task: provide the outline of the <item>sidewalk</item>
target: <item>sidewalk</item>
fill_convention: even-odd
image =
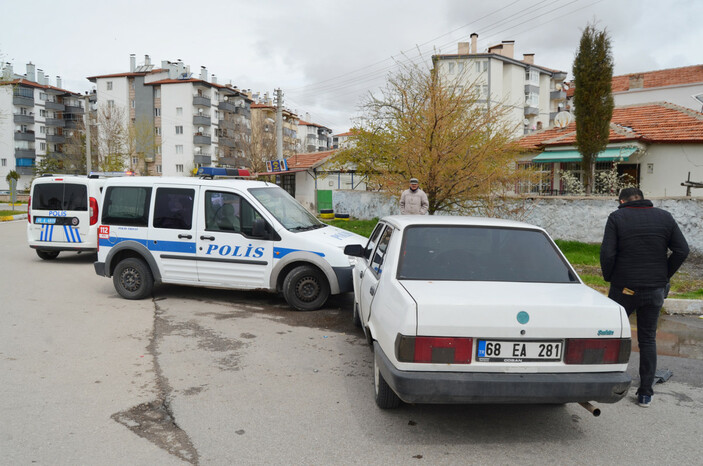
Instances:
[[[0,216],[0,221],[7,221],[18,220],[27,218],[27,204],[17,204],[13,207],[17,214],[6,216]],[[6,203],[0,203],[0,210],[13,210],[12,204]]]

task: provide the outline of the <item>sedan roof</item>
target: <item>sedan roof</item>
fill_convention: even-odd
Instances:
[[[523,222],[501,219],[482,217],[438,215],[433,216],[423,215],[394,215],[383,217],[381,220],[394,226],[399,229],[403,229],[410,226],[422,225],[435,226],[443,225],[458,226],[468,226],[491,227],[514,228],[539,230],[544,231],[543,228]]]

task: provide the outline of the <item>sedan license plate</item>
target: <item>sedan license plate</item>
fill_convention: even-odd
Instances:
[[[562,358],[563,341],[513,341],[491,340],[478,340],[477,351],[477,360],[481,362],[506,362],[513,363],[539,361],[560,361]]]
[[[57,219],[55,218],[57,217],[35,217],[35,224],[55,224]]]

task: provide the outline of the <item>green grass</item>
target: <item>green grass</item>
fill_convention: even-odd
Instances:
[[[18,208],[15,210],[0,210],[0,216],[10,216],[22,214],[26,214],[27,212],[26,208]]]
[[[600,268],[600,244],[584,243],[574,241],[556,240],[556,243],[568,260],[574,267],[585,284],[604,294],[608,293],[609,283],[603,279]],[[684,273],[677,272],[671,280],[671,291],[669,297],[680,299],[703,299],[703,280],[692,279]],[[322,220],[326,223],[347,230],[352,231],[366,237],[370,235],[378,220],[352,220],[347,221],[341,220]]]

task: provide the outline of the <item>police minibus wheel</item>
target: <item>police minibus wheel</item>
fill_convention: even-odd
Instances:
[[[43,259],[44,260],[52,260],[57,258],[59,254],[59,251],[51,251],[41,250],[37,249],[36,252],[39,258]]]
[[[119,262],[115,268],[113,275],[113,281],[115,289],[123,298],[135,300],[142,299],[150,296],[153,286],[153,276],[151,271],[147,265],[143,260],[136,258],[128,258]]]
[[[291,271],[286,277],[283,283],[283,294],[288,304],[296,310],[303,311],[309,311],[318,309],[324,305],[328,298],[330,293],[330,288],[326,278],[320,270],[312,266],[298,266]]]

